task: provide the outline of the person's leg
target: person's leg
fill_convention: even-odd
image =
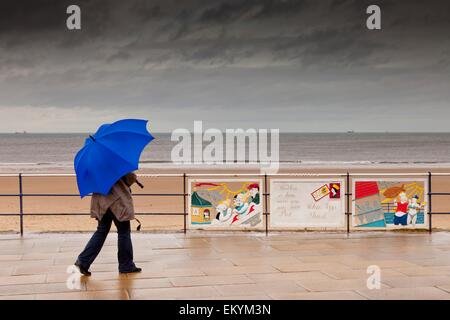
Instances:
[[[87,244],[85,248],[78,257],[77,261],[84,269],[88,270],[90,266],[94,261],[100,252],[103,246],[111,227],[113,216],[112,212],[108,210],[103,217],[101,221],[99,221],[97,229]]]
[[[133,250],[131,238],[131,232],[130,221],[126,221],[120,222],[114,216],[114,222],[117,228],[118,236],[118,252],[119,272],[130,272],[137,268],[136,267],[133,261]]]

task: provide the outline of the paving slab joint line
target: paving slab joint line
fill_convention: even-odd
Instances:
[[[394,286],[392,286],[388,284],[383,282],[383,281],[384,280],[380,281],[380,284],[385,286],[388,287],[384,289],[392,289],[396,287]]]
[[[300,284],[299,281],[295,281],[295,284],[301,288],[302,288],[307,292],[313,292],[313,291],[306,287]]]
[[[287,273],[289,272],[285,272],[283,271],[279,268],[272,265],[270,265],[271,267],[275,269],[279,272],[283,273]]]
[[[365,295],[358,290],[351,290],[353,291],[367,300],[372,300],[371,298]]]
[[[325,271],[319,270],[318,272],[328,277],[332,280],[344,280],[340,278],[332,275],[333,274],[329,274]]]
[[[432,287],[434,287],[441,291],[445,292],[445,293],[450,295],[450,292],[449,291],[445,289],[440,287],[440,285],[435,285]]]
[[[410,277],[412,276],[400,271],[399,268],[391,268],[391,270],[395,270],[393,271],[397,272],[406,277]]]
[[[353,292],[367,300],[372,300],[370,298],[365,296],[362,294],[357,290],[350,290]]]
[[[222,297],[225,295],[222,295],[220,291],[219,291],[217,287],[221,285],[211,285],[211,286],[216,293],[217,295],[217,297]]]
[[[167,277],[167,278],[169,282],[173,288],[177,288],[177,286],[175,286],[174,281],[173,283],[172,278],[176,278],[174,277]]]

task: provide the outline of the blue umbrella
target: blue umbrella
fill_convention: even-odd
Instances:
[[[75,157],[74,164],[80,196],[83,197],[92,193],[108,194],[111,188],[120,178],[128,173],[138,169],[139,159],[142,152],[146,145],[151,142],[154,138],[147,130],[147,121],[136,119],[126,119],[109,124],[105,124],[100,127],[95,134],[86,139],[85,144]]]

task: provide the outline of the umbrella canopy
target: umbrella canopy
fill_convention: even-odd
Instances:
[[[146,145],[151,142],[154,138],[147,130],[147,120],[131,119],[126,119],[109,124],[105,124],[100,127],[94,135],[86,139],[85,144],[75,157],[74,164],[80,196],[83,197],[92,193],[108,194],[111,188],[120,178],[128,173],[138,169],[139,159],[142,152]]]

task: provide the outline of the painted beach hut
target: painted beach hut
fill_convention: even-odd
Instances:
[[[211,215],[213,208],[212,203],[205,199],[199,196],[195,190],[191,196],[191,224],[211,224]]]
[[[355,210],[354,217],[355,225],[359,227],[386,227],[385,215],[383,208],[380,203],[380,192],[379,187],[377,182],[373,181],[357,181],[355,184]]]

